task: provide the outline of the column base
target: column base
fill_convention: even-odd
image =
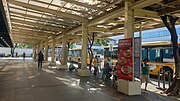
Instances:
[[[53,62],[49,62],[51,63],[47,66],[56,66],[56,62],[54,61]]]
[[[117,87],[119,87],[117,89],[118,91],[128,95],[141,95],[141,82],[139,81],[130,81],[122,79],[118,79],[118,83]]]
[[[59,69],[64,69],[64,70],[68,69],[68,65],[59,65],[59,67],[58,65]]]
[[[81,76],[90,76],[90,72],[89,69],[81,70],[83,69],[78,69],[78,75]]]

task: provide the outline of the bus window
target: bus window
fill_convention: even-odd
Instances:
[[[147,48],[142,48],[142,59],[148,58],[147,55]]]
[[[162,55],[163,51],[161,48],[149,48],[148,51],[148,57],[149,61],[154,62],[162,62],[163,60],[163,53]]]

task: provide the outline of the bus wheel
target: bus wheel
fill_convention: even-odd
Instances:
[[[168,80],[168,71],[169,71],[171,76],[170,77],[172,82],[173,76],[173,71],[170,67],[166,66],[165,67],[164,65],[163,70],[165,70],[165,79]],[[161,71],[161,73],[162,73],[162,72]]]

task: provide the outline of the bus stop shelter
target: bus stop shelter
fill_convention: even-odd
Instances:
[[[132,34],[136,31],[158,28],[164,26],[163,22],[161,21],[160,16],[165,15],[170,15],[178,17],[180,16],[179,12],[180,0],[2,0],[3,6],[6,12],[6,15],[9,28],[9,33],[11,37],[13,43],[21,43],[34,44],[34,60],[37,56],[37,52],[45,48],[45,58],[47,61],[48,54],[47,52],[48,46],[52,47],[52,58],[51,63],[55,65],[55,46],[59,45],[63,46],[61,59],[62,65],[66,65],[67,61],[67,53],[66,51],[68,43],[82,42],[82,59],[82,70],[80,75],[88,75],[87,70],[87,54],[88,36],[92,34],[92,32],[96,32],[95,39],[117,35],[124,34],[126,38],[135,36]],[[176,21],[179,25],[180,21]]]

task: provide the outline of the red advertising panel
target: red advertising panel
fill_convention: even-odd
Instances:
[[[133,78],[133,65],[132,61],[133,63],[132,56],[132,50],[133,52],[132,47],[132,38],[127,38],[125,39],[120,39],[118,45],[118,78],[130,80],[134,79]]]

